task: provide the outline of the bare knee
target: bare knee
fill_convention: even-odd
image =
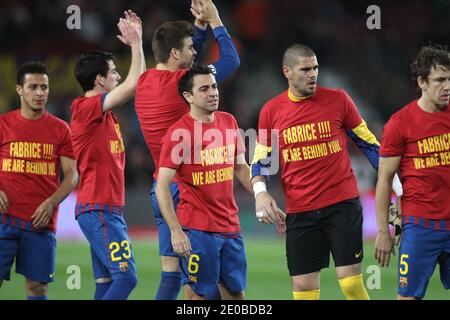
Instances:
[[[311,273],[302,275],[293,276],[292,279],[292,287],[294,292],[307,291],[316,290],[320,289],[320,272],[313,272],[315,273]]]
[[[27,294],[27,295],[32,296],[42,296],[47,295],[48,288],[48,284],[46,283],[42,283],[35,281],[27,279],[26,279],[25,283]]]
[[[338,267],[336,267],[336,274],[338,279],[341,279],[358,275],[362,273],[361,267],[361,263],[357,263],[357,264],[350,265]]]
[[[196,294],[192,288],[188,285],[184,285],[184,291],[185,299],[188,300],[205,300],[205,298]]]
[[[160,258],[162,271],[165,272],[180,272],[179,263],[179,257],[165,256],[161,256]]]
[[[243,291],[232,293],[221,283],[218,285],[220,292],[221,296],[223,300],[244,300],[245,298],[245,292]]]

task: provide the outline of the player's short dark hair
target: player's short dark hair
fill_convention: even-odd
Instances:
[[[186,100],[183,95],[183,92],[188,92],[192,94],[193,94],[193,78],[197,75],[204,75],[211,74],[214,76],[213,70],[208,66],[198,64],[194,64],[182,77],[179,81],[178,84],[178,91],[180,96],[189,104]]]
[[[78,82],[82,88],[84,92],[86,92],[93,89],[95,85],[95,80],[98,74],[106,78],[109,68],[108,61],[113,61],[117,58],[111,53],[102,51],[91,51],[85,53],[81,55],[75,67],[75,75]]]
[[[41,62],[37,61],[29,61],[19,66],[17,73],[16,82],[17,80],[17,85],[23,85],[25,80],[25,75],[28,74],[44,74],[48,76],[49,76],[49,74],[47,66]]]
[[[175,48],[182,51],[183,45],[183,40],[188,37],[192,37],[195,33],[195,28],[190,22],[186,21],[176,21],[174,22],[166,22],[159,26],[155,32],[153,36],[152,43],[152,48],[156,62],[157,63],[166,63],[169,59],[172,48]]]
[[[446,46],[438,45],[428,45],[421,48],[415,60],[411,66],[411,70],[414,83],[417,83],[417,79],[420,77],[427,81],[428,77],[431,73],[432,69],[439,65],[444,67],[450,70],[450,52],[448,51]]]
[[[301,44],[294,44],[287,48],[283,56],[282,63],[283,66],[293,67],[294,66],[296,62],[298,57],[312,57],[316,56],[316,55],[313,50],[309,47],[305,45]]]

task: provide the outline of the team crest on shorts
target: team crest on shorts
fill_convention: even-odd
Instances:
[[[404,288],[408,285],[408,281],[407,277],[400,277],[399,279],[400,287]]]
[[[119,262],[119,269],[121,272],[125,272],[128,271],[128,262],[124,261],[125,262]]]
[[[189,280],[195,283],[197,283],[197,277],[192,275],[189,275]]]

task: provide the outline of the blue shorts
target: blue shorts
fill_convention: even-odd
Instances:
[[[156,180],[152,186],[151,193],[151,202],[158,229],[159,249],[159,256],[178,256],[174,251],[172,246],[171,239],[171,234],[170,230],[161,213],[155,192]],[[170,183],[170,190],[172,197],[175,212],[179,202],[179,191],[177,183]]]
[[[16,258],[16,273],[21,274],[30,280],[45,283],[53,282],[55,271],[55,264],[56,242],[55,233],[48,231],[33,231],[23,230],[8,224],[0,224],[0,280],[10,280],[10,270]]]
[[[190,258],[180,258],[180,265],[183,276],[183,285],[188,284],[198,296],[204,296],[208,293],[213,291],[217,287],[217,283],[222,283],[230,293],[238,293],[245,290],[246,286],[246,271],[247,267],[245,250],[242,235],[239,233],[234,233],[230,235],[193,230],[185,230],[190,241],[192,249]]]
[[[82,213],[77,218],[78,223],[82,231],[90,244],[94,279],[111,277],[112,279],[137,278],[136,267],[133,255],[131,243],[129,239],[126,224],[122,215],[114,214],[106,211],[95,210]]]
[[[450,288],[450,231],[431,229],[412,223],[408,223],[403,225],[402,239],[399,251],[399,265],[398,276],[399,281],[398,294],[405,297],[409,297],[424,298],[429,280],[435,270],[436,264],[440,264],[440,278],[446,290]]]

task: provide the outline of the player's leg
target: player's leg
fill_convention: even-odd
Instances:
[[[178,256],[173,250],[171,242],[171,233],[160,211],[155,192],[156,181],[155,180],[151,192],[151,202],[158,229],[159,251],[161,267],[161,277],[159,286],[154,300],[176,300],[182,285],[182,277],[179,265],[180,261]],[[175,210],[179,200],[179,193],[177,183],[171,183],[170,188],[174,206]]]
[[[95,236],[95,230],[99,228],[99,222],[92,223],[93,217],[89,215],[84,215],[88,213],[83,213],[78,216],[77,220],[81,230],[90,244],[91,260],[93,273],[95,281],[95,289],[94,300],[102,300],[105,294],[109,289],[112,282],[111,274],[104,264],[101,258],[98,256],[93,247],[97,241],[93,239]]]
[[[94,276],[98,279],[107,282],[110,274],[112,282],[103,294],[102,300],[126,300],[137,284],[137,277],[136,268],[132,251],[131,243],[128,237],[126,224],[122,216],[109,212],[96,210],[83,213],[78,216],[78,222],[81,229],[90,243],[92,249],[95,253],[101,263],[97,264],[104,266],[100,268],[97,267],[97,271],[104,270],[95,274],[95,264],[94,267]],[[106,268],[108,272],[104,272]]]
[[[181,258],[181,270],[183,277],[183,282],[185,294],[185,299],[192,300],[205,299],[207,295],[216,287],[219,281],[220,271],[220,252],[225,243],[225,239],[221,238],[215,237],[213,233],[194,230],[185,230],[191,244],[191,255],[187,258]]]
[[[245,296],[245,292],[247,279],[247,265],[245,248],[243,238],[241,234],[236,233],[234,234],[227,234],[225,237],[225,243],[220,253],[220,282],[219,287],[221,294],[222,300],[243,300]],[[219,234],[215,234],[215,237],[224,237],[224,235]]]
[[[48,288],[48,283],[53,282],[55,273],[56,238],[53,232],[46,231],[38,232],[21,230],[22,234],[19,246],[19,250],[16,262],[16,272],[23,275],[26,278],[25,285],[28,300],[47,300]]]
[[[365,288],[362,275],[361,264],[363,257],[363,250],[362,227],[363,223],[362,208],[359,198],[353,198],[322,209],[326,216],[324,230],[324,234],[327,239],[335,263],[337,276],[341,289],[347,300],[368,300],[370,299]]]
[[[245,293],[244,291],[236,292],[230,292],[224,284],[220,283],[219,285],[219,289],[221,294],[222,300],[244,300],[245,298]]]
[[[20,234],[18,228],[12,227],[7,224],[0,224],[0,289],[4,280],[10,280],[10,271],[14,262],[14,258],[16,257],[18,251]]]
[[[161,268],[161,277],[159,286],[154,300],[176,300],[182,285],[182,277],[179,265],[180,261],[178,255],[173,250],[171,242],[171,233],[164,219],[162,218],[157,218],[159,247]]]
[[[92,266],[96,289],[95,290],[94,300],[103,300],[104,296],[109,289],[112,283],[111,275],[108,269],[103,263],[101,259],[95,252],[92,247],[90,248],[91,252]]]
[[[443,251],[443,245],[448,237],[448,232],[441,230],[436,230],[411,223],[403,224],[402,238],[399,250],[398,281],[398,299],[403,300],[422,299],[425,295],[428,284]]]
[[[47,300],[48,292],[48,285],[47,283],[43,283],[26,278],[25,281],[25,286],[28,300]]]
[[[447,237],[444,241],[444,248],[443,252],[439,255],[438,262],[440,266],[440,278],[443,285],[445,289],[449,290],[450,288],[450,231],[448,230],[445,232],[447,233]]]
[[[295,300],[318,300],[320,295],[320,270],[329,266],[329,249],[321,230],[321,226],[322,214],[317,210],[315,211],[305,212],[297,214],[288,214],[286,220],[286,253],[289,273],[291,277],[292,281],[293,296]]]
[[[205,300],[204,296],[201,296],[197,294],[196,293],[191,286],[186,284],[186,285],[183,286],[184,292],[184,299],[187,300]]]

